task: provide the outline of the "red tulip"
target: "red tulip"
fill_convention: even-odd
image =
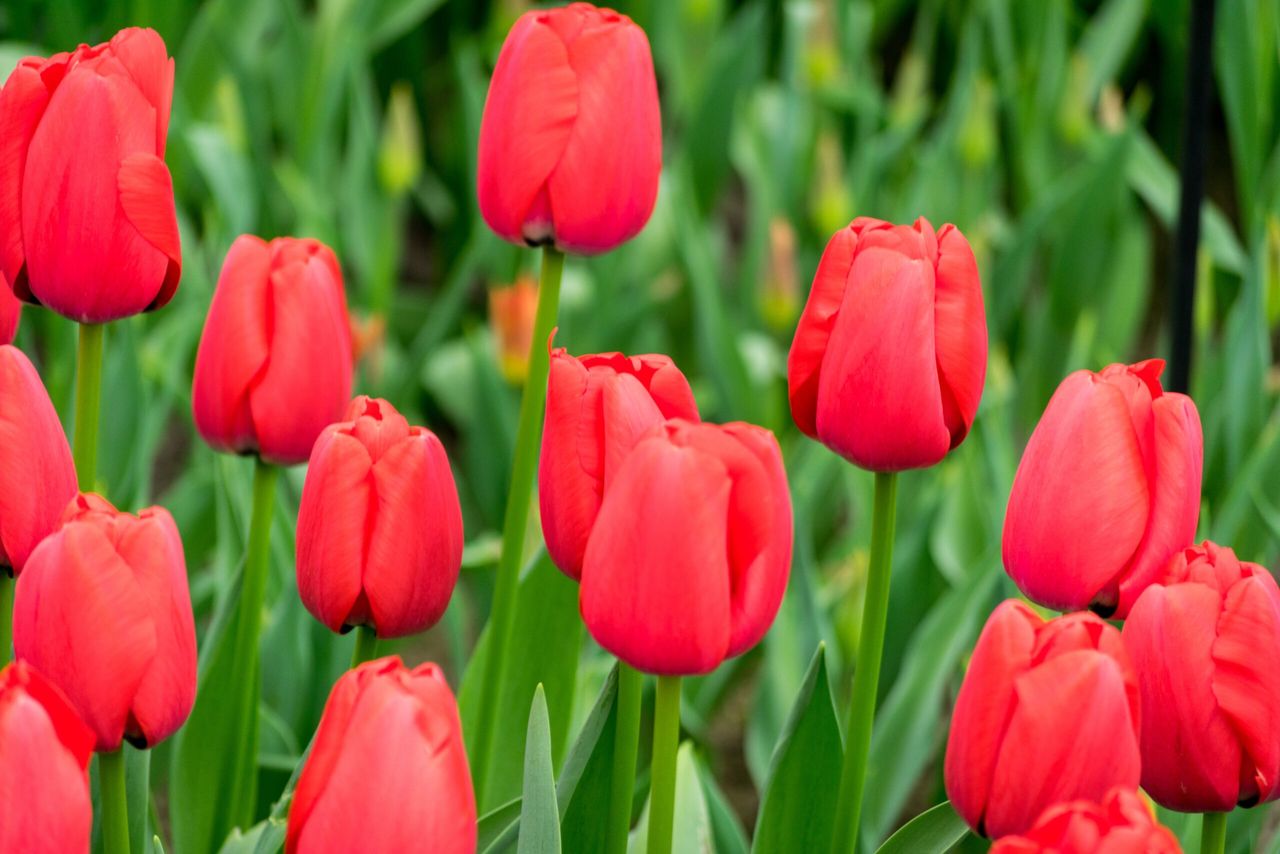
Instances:
[[[533,10],[522,15],[506,37],[493,74],[481,124],[477,173],[479,207],[487,223],[501,237],[514,243],[552,243],[565,250],[586,254],[608,251],[637,234],[649,220],[656,198],[661,167],[661,123],[657,90],[649,44],[643,30],[623,15],[582,2],[560,8]]]
[[[1033,828],[1023,836],[1007,836],[997,841],[991,849],[991,854],[1181,854],[1181,849],[1175,836],[1166,828],[1160,825],[1135,791],[1116,787],[1100,803],[1087,800],[1079,800],[1050,807],[1040,817]]]
[[[907,227],[860,217],[831,238],[823,254],[787,360],[792,416],[802,431],[860,467],[876,471],[893,471],[932,466],[964,440],[974,419],[983,388],[987,358],[987,331],[977,264],[966,238],[951,224],[936,232],[924,217]]]
[[[1164,392],[1159,381],[1164,361],[1148,360],[1131,366],[1113,365],[1098,373],[1080,370],[1067,377],[1052,397],[1024,452],[1010,495],[1003,535],[1003,558],[1006,571],[1030,599],[1057,610],[1092,609],[1121,619],[1176,551],[1192,543],[1199,515],[1203,446],[1199,417],[1193,402],[1186,395]]]
[[[4,276],[0,264],[0,344],[9,344],[15,339],[20,322],[22,302],[15,297]]]
[[[0,345],[0,565],[20,574],[35,546],[55,528],[66,505],[76,494],[76,476],[72,456],[57,414],[36,370],[22,351],[10,345]]]
[[[760,641],[775,617],[788,581],[793,535],[790,497],[778,443],[768,430],[744,423],[717,425],[674,420],[653,427],[624,460],[607,490],[586,547],[581,577],[580,606],[585,624],[601,645],[637,669],[656,674],[686,675],[710,672],[726,658],[742,653]]]
[[[175,68],[158,33],[148,29],[128,28],[120,32],[108,43],[43,58],[29,57],[20,61],[0,92],[0,269],[17,296],[25,301],[44,304],[60,314],[82,322],[105,322],[161,307],[173,297],[181,274],[181,252],[171,178],[164,159]]]
[[[1280,668],[1273,652],[1280,648],[1280,591],[1270,573],[1260,565],[1239,561],[1231,549],[1207,543],[1178,552],[1157,582],[1147,588],[1132,608],[1123,628],[1123,639],[1136,668],[1144,708],[1159,710],[1144,716],[1141,737],[1143,788],[1160,804],[1183,812],[1229,811],[1239,804],[1248,806],[1280,797]]]
[[[562,348],[551,351],[546,413],[539,473],[539,495],[543,532],[549,554],[560,569],[575,579],[580,578],[587,540],[600,507],[605,485],[611,482],[626,455],[645,432],[668,418],[700,419],[688,381],[667,355],[625,356],[617,352],[573,357]]]
[[[365,663],[341,677],[332,690],[297,785],[289,813],[285,848],[286,854],[317,854],[352,851],[430,851],[439,854],[471,854],[477,845],[476,807],[456,702],[438,666],[426,663],[410,671],[394,656]]]
[[[0,670],[0,851],[30,854],[57,854],[89,850],[92,815],[87,767],[92,754],[94,738],[58,689],[24,662],[15,662]]]
[[[196,642],[182,543],[171,515],[163,508],[151,507],[134,516],[117,510],[99,495],[81,494],[68,506],[61,527],[37,546],[17,584],[14,609],[14,645],[17,658],[30,662],[65,693],[95,735],[97,751],[116,751],[124,739],[138,747],[151,747],[179,729],[192,709],[196,685]]]
[[[398,637],[423,631],[438,621],[448,605],[460,568],[463,543],[463,524],[456,487],[444,448],[432,431],[411,425],[386,401],[362,396],[352,401],[343,421],[325,429],[313,449],[302,495],[297,526],[297,577],[299,592],[308,610],[331,630],[341,632],[359,624],[373,627],[379,637]]]
[[[1007,600],[992,613],[978,641],[955,705],[945,760],[946,790],[956,810],[977,832],[994,838],[1029,831],[1042,810],[1054,804],[1077,799],[1101,799],[1112,786],[1137,787],[1139,776],[1139,702],[1136,678],[1118,631],[1087,611],[1045,621],[1020,601]]]
[[[341,270],[331,249],[312,239],[278,238],[269,243],[250,235],[238,237],[226,257],[199,346],[193,385],[194,420],[202,437],[215,449],[235,453],[257,453],[270,462],[287,465],[305,461],[322,430],[340,419],[350,398],[353,370],[352,343]]]

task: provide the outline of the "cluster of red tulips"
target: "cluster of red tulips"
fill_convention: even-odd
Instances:
[[[286,851],[473,851],[493,740],[493,709],[512,643],[514,602],[535,478],[543,537],[552,561],[579,584],[582,621],[601,646],[619,659],[618,727],[609,851],[624,851],[631,826],[642,673],[657,676],[647,840],[650,853],[671,850],[681,676],[707,673],[757,644],[772,625],[788,582],[793,534],[789,487],[775,436],[751,423],[703,423],[686,377],[666,355],[573,354],[552,345],[563,252],[604,253],[640,232],[655,205],[662,159],[658,94],[646,35],[626,17],[581,3],[523,15],[511,30],[496,65],[482,123],[477,180],[481,213],[498,235],[545,252],[486,657],[479,729],[464,738],[454,697],[439,668],[375,656],[377,639],[418,634],[441,619],[458,577],[464,539],[458,495],[443,444],[384,400],[352,396],[354,358],[340,262],[315,239],[239,237],[227,254],[200,343],[192,390],[195,427],[213,449],[256,457],[252,514],[232,647],[238,674],[256,681],[272,497],[278,467],[309,463],[297,521],[296,566],[302,605],[332,632],[358,631],[354,667],[334,685],[289,808]],[[1268,571],[1209,541],[1196,547],[1203,446],[1195,404],[1160,387],[1161,361],[1073,373],[1058,389],[1028,444],[1010,497],[1003,546],[1005,569],[1030,600],[1068,614],[1048,620],[1019,600],[999,605],[981,635],[959,695],[947,747],[945,782],[956,811],[1001,852],[1158,852],[1178,849],[1137,791],[1172,809],[1206,813],[1206,834],[1222,834],[1221,814],[1280,795],[1280,663],[1280,592]],[[149,748],[178,732],[197,702],[196,638],[180,531],[163,507],[125,513],[94,492],[103,323],[163,307],[175,295],[182,264],[172,188],[164,157],[174,66],[156,32],[130,28],[103,45],[21,62],[0,93],[0,259],[5,280],[0,332],[11,341],[21,299],[81,323],[73,452],[33,363],[11,345],[0,347],[0,527],[3,651],[16,657],[0,677],[0,852],[86,851],[92,822],[87,763],[98,752],[103,835],[109,854],[128,851],[121,742]],[[987,367],[987,333],[977,262],[960,230],[859,218],[830,238],[796,333],[787,368],[791,408],[799,429],[876,477],[871,563],[833,841],[838,851],[855,851],[887,611],[897,471],[934,466],[966,438],[978,409]],[[222,709],[255,734],[256,707]],[[228,785],[253,788],[242,768]]]

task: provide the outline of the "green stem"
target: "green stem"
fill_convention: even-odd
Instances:
[[[631,823],[640,724],[643,674],[619,660],[618,666],[617,711],[608,831],[606,851],[610,854],[626,854]]]
[[[127,790],[125,780],[125,760],[121,749],[111,752],[98,754],[99,768],[99,783],[102,814],[102,835],[105,854],[129,854],[130,848],[128,817]]]
[[[1203,818],[1201,837],[1201,854],[1221,854],[1225,851],[1227,814],[1222,812],[1205,812]]]
[[[7,571],[0,569],[0,667],[12,658],[12,624],[14,597],[16,579],[10,576]]]
[[[681,676],[658,676],[657,682],[651,768],[650,805],[647,833],[648,837],[647,854],[668,854],[672,851],[676,790],[676,771],[680,724]]]
[[[248,828],[252,822],[256,796],[257,735],[258,731],[257,700],[260,690],[261,673],[258,660],[259,640],[269,569],[270,532],[278,471],[274,466],[257,457],[255,461],[252,506],[248,542],[236,619],[232,672],[244,675],[239,687],[240,693],[236,708],[240,725],[234,730],[241,734],[241,744],[227,746],[236,750],[234,782],[236,807],[231,812],[236,827]]]
[[[488,650],[478,702],[479,716],[472,766],[477,802],[484,808],[490,754],[493,744],[500,687],[505,679],[529,510],[540,445],[549,363],[548,341],[556,321],[564,254],[548,245],[544,250],[534,329],[530,346],[528,375],[522,395],[510,486],[506,502],[501,553],[497,573],[489,627]]]
[[[104,345],[104,325],[81,323],[79,331],[73,449],[75,465],[79,487],[83,491],[93,491],[95,484],[98,443],[102,368]]]
[[[351,661],[351,670],[375,658],[378,639],[375,630],[369,626],[361,625],[356,627],[355,644]]]
[[[837,804],[833,848],[834,854],[853,854],[857,851],[863,795],[866,781],[866,766],[870,748],[889,599],[896,493],[896,473],[876,473],[869,568],[854,676],[853,691],[846,731],[846,746]]]

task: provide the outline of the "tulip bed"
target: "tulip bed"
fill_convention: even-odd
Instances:
[[[11,2],[0,16],[0,341],[0,491],[0,853],[670,852],[1280,852],[1280,591],[1269,568],[1280,556],[1280,397],[1271,354],[1280,308],[1280,1],[1217,0],[1207,134],[1210,166],[1197,250],[1175,245],[1189,44],[1208,3],[818,0],[548,5],[420,0]],[[1196,262],[1190,330],[1171,289],[1176,253]]]

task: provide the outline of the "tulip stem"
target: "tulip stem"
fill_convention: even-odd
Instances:
[[[81,323],[79,329],[73,447],[74,462],[80,491],[93,491],[95,485],[100,408],[102,368],[104,345],[104,324]]]
[[[260,458],[255,458],[251,516],[243,575],[235,623],[235,641],[233,649],[233,672],[241,675],[239,702],[236,707],[239,718],[235,731],[240,732],[240,744],[227,746],[237,751],[234,761],[234,807],[230,814],[235,827],[246,828],[251,825],[256,801],[256,773],[258,730],[257,704],[261,682],[261,673],[258,658],[259,636],[268,577],[270,536],[278,469]]]
[[[556,321],[564,254],[552,246],[545,246],[534,328],[530,346],[528,374],[522,395],[510,485],[506,502],[501,550],[489,623],[487,657],[477,704],[479,715],[472,765],[477,802],[484,808],[490,754],[495,737],[496,711],[499,704],[499,692],[505,678],[529,513],[529,507],[537,465],[545,406],[549,361],[548,342]]]
[[[610,854],[625,854],[631,824],[642,700],[643,677],[641,673],[620,660],[618,666],[617,711],[607,843],[606,851]]]
[[[125,781],[125,761],[123,751],[119,750],[98,754],[99,785],[102,814],[102,827],[103,849],[106,854],[130,854],[130,842],[128,820],[127,787]]]
[[[356,626],[355,644],[351,661],[351,670],[375,658],[378,640],[375,630],[371,627],[364,625]]]
[[[8,572],[0,569],[0,667],[12,658],[12,625],[14,598],[16,583],[16,579],[10,576]]]
[[[897,474],[877,472],[875,476],[874,499],[869,567],[854,675],[853,689],[845,738],[845,752],[838,798],[832,851],[836,854],[854,854],[858,847],[861,809],[866,780],[866,767],[871,741],[888,608],[894,532]]]
[[[650,803],[647,832],[647,854],[669,854],[672,850],[676,793],[677,757],[680,727],[681,676],[657,676],[651,770]]]
[[[1227,813],[1217,812],[1205,812],[1203,816],[1203,820],[1201,836],[1201,854],[1223,854],[1225,849]]]

